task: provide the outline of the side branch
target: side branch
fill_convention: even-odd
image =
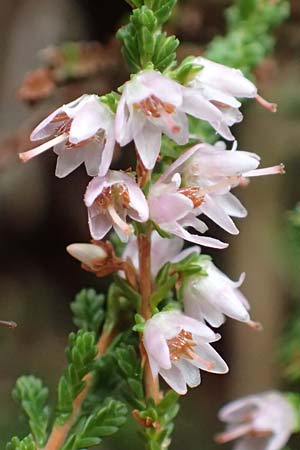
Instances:
[[[92,372],[89,372],[83,379],[86,383],[85,387],[75,399],[73,405],[73,410],[72,414],[68,420],[64,425],[60,426],[54,426],[44,450],[60,450],[66,439],[71,428],[75,422],[79,415],[81,407],[90,389],[92,382]],[[100,337],[97,345],[98,349],[97,358],[104,354],[107,348],[111,342],[113,338],[113,332],[104,332]]]

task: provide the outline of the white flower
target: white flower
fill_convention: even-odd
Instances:
[[[148,220],[149,212],[146,199],[142,191],[130,176],[120,171],[114,171],[110,170],[105,177],[95,177],[89,184],[86,191],[84,200],[88,209],[89,225],[92,237],[96,240],[101,240],[109,231],[112,226],[122,241],[127,241],[129,235],[133,233],[133,228],[125,222],[127,214],[134,220],[140,222],[144,222]]]
[[[137,151],[144,165],[148,170],[153,168],[159,154],[161,143],[161,134],[165,134],[180,145],[187,144],[189,137],[187,113],[202,120],[208,121],[225,139],[233,140],[233,136],[223,119],[223,115],[218,108],[204,98],[199,90],[184,87],[156,71],[149,70],[141,72],[131,80],[126,83],[118,107],[116,115],[116,139],[122,147],[134,139]]]
[[[53,147],[55,153],[58,155],[56,169],[56,176],[60,178],[64,177],[70,173],[83,163],[85,164],[88,175],[93,176],[104,176],[107,172],[111,163],[115,144],[114,131],[114,115],[108,107],[102,103],[97,95],[84,95],[74,101],[59,108],[42,121],[33,131],[31,135],[31,140],[34,141],[47,138],[51,136],[56,136],[48,141],[33,149],[19,154],[20,158],[25,162]]]
[[[251,81],[246,78],[240,70],[219,64],[202,57],[196,57],[193,61],[194,64],[201,66],[201,70],[189,81],[188,85],[200,91],[204,97],[214,105],[219,108],[223,115],[223,119],[229,127],[235,123],[240,122],[243,118],[243,114],[238,110],[242,103],[235,97],[242,98],[254,98],[266,108],[274,112],[276,111],[276,105],[267,101],[257,94],[257,88]]]
[[[233,282],[210,261],[203,261],[201,264],[202,268],[207,272],[207,276],[201,276],[197,275],[189,277],[184,284],[183,294],[184,310],[186,314],[198,320],[207,321],[212,327],[219,327],[225,320],[225,315],[239,321],[245,322],[253,328],[259,328],[259,325],[251,320],[249,314],[249,303],[242,293],[238,289],[244,281],[245,274],[242,274],[237,282]]]
[[[281,450],[288,441],[290,436],[295,430],[299,428],[299,416],[285,396],[279,392],[275,391],[271,391],[260,394],[248,396],[230,403],[222,408],[219,413],[219,419],[227,423],[228,427],[227,431],[218,435],[216,439],[218,443],[225,443],[235,439],[239,439],[234,446],[234,450]]]
[[[216,351],[211,347],[210,343],[218,340],[220,336],[215,334],[212,330],[202,323],[179,312],[171,311],[167,312],[161,312],[155,315],[146,322],[144,332],[144,344],[148,357],[153,377],[156,378],[159,373],[170,386],[174,390],[181,395],[187,393],[187,386],[191,387],[195,387],[199,385],[201,381],[199,369],[214,373],[222,374],[227,372],[228,368],[226,364]]]

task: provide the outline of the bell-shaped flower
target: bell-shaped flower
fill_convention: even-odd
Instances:
[[[181,192],[193,199],[195,206],[194,215],[204,214],[229,233],[237,234],[238,230],[230,216],[241,218],[247,216],[247,211],[237,198],[229,190],[241,183],[248,178],[258,176],[284,173],[284,165],[279,165],[262,169],[257,169],[260,163],[260,159],[258,155],[249,152],[237,150],[236,142],[231,150],[226,150],[224,143],[219,142],[213,146],[208,144],[200,144],[193,147],[184,153],[165,171],[160,180],[165,183],[173,177],[180,174],[181,178]]]
[[[216,239],[210,237],[193,234],[186,230],[185,227],[191,227],[203,234],[208,229],[205,223],[196,218],[198,208],[203,200],[204,194],[201,190],[201,195],[198,195],[199,188],[195,196],[193,192],[180,189],[181,181],[181,176],[177,173],[168,181],[163,174],[153,185],[150,190],[148,199],[150,215],[151,220],[155,222],[161,229],[171,234],[179,237],[193,243],[214,248],[224,248],[229,245]]]
[[[149,212],[146,199],[142,191],[138,186],[133,178],[121,171],[109,171],[106,176],[93,178],[87,188],[84,199],[88,210],[89,226],[92,237],[96,240],[101,240],[109,231],[112,226],[122,241],[127,241],[128,237],[133,231],[133,227],[125,222],[127,214],[134,220],[140,222],[146,222],[149,216]]]
[[[145,349],[149,358],[149,362],[153,377],[156,378],[159,373],[174,391],[182,395],[187,392],[187,386],[191,387],[195,387],[199,385],[201,381],[199,369],[213,373],[222,374],[228,372],[228,368],[225,362],[213,348],[210,343],[218,340],[220,336],[216,334],[204,324],[181,313],[176,311],[167,311],[156,314],[146,322],[144,332],[143,340]]]
[[[271,391],[263,393],[248,396],[232,402],[222,408],[219,413],[219,419],[227,424],[227,430],[216,436],[217,443],[225,443],[238,439],[233,450],[280,450],[284,448],[290,437],[293,432],[299,429],[299,413],[282,393],[275,391]]]
[[[107,172],[111,163],[115,144],[114,129],[114,115],[107,105],[102,103],[97,95],[84,95],[78,99],[59,108],[42,121],[33,131],[31,135],[31,140],[34,141],[52,137],[48,141],[31,150],[19,154],[22,161],[25,162],[53,147],[54,151],[57,155],[56,176],[60,178],[64,177],[70,173],[84,162],[88,175],[93,176],[104,176]]]
[[[243,118],[243,114],[238,110],[242,103],[235,97],[242,98],[254,98],[266,108],[273,112],[276,112],[276,105],[267,101],[258,95],[256,86],[251,81],[246,78],[240,70],[219,64],[202,57],[196,57],[192,62],[196,65],[200,65],[201,69],[193,78],[189,80],[188,85],[195,89],[199,90],[205,98],[218,108],[222,112],[224,120],[229,127],[235,123],[240,122]]]
[[[161,268],[168,262],[175,263],[185,258],[190,254],[194,252],[196,253],[200,253],[200,248],[196,246],[189,247],[188,249],[182,250],[184,244],[183,240],[177,237],[165,238],[161,237],[155,230],[151,234],[151,272],[153,280]],[[139,271],[139,259],[137,237],[135,236],[131,236],[125,248],[122,256],[125,261],[128,257],[135,268]]]
[[[214,265],[210,260],[201,262],[201,266],[208,275],[204,276],[194,275],[187,278],[184,282],[183,294],[184,310],[186,314],[200,321],[205,321],[214,327],[219,327],[225,322],[225,315],[239,321],[246,322],[251,328],[259,329],[260,325],[250,319],[249,312],[249,303],[242,293],[238,289],[242,284],[245,278],[245,273],[241,274],[239,280],[235,282],[230,279]]]
[[[189,141],[189,134],[187,114],[208,122],[214,127],[217,132],[227,139],[232,141],[233,137],[223,118],[221,111],[214,105],[205,99],[199,90],[183,87],[178,83],[164,76],[157,71],[147,70],[140,73],[126,83],[116,112],[116,138],[120,145],[124,146],[133,140],[144,166],[148,169],[152,169],[156,162],[161,146],[161,138],[162,132],[181,146]]]

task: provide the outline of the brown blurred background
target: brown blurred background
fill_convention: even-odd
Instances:
[[[1,61],[0,84],[0,246],[1,250],[0,287],[0,319],[16,320],[19,326],[14,332],[0,328],[0,449],[12,434],[25,429],[10,393],[16,379],[21,374],[33,373],[42,378],[53,389],[65,363],[64,349],[69,331],[73,329],[69,305],[76,292],[84,287],[101,287],[99,280],[81,271],[79,265],[66,254],[65,247],[72,242],[88,241],[89,237],[82,197],[88,180],[82,167],[64,180],[54,178],[55,157],[51,151],[24,166],[19,163],[16,152],[30,147],[27,140],[30,128],[58,105],[85,92],[102,94],[122,83],[127,77],[126,69],[117,55],[118,49],[111,37],[129,9],[123,0],[100,1],[88,0],[0,0],[0,57]],[[278,339],[290,308],[291,287],[283,253],[286,211],[292,208],[300,198],[299,176],[300,166],[300,0],[293,0],[291,17],[277,32],[278,41],[275,56],[262,63],[257,72],[260,92],[280,106],[275,116],[253,103],[246,104],[244,122],[234,130],[241,148],[259,153],[262,157],[262,167],[285,162],[287,175],[253,180],[248,188],[237,192],[249,211],[248,218],[238,223],[241,233],[232,240],[229,249],[215,254],[219,266],[235,279],[243,270],[248,274],[242,290],[251,302],[253,319],[262,322],[265,331],[257,334],[241,324],[228,320],[221,331],[224,338],[220,347],[232,371],[224,377],[203,374],[203,384],[183,398],[172,449],[203,450],[217,448],[212,439],[214,432],[222,428],[216,418],[217,409],[226,401],[235,397],[280,386],[280,373],[276,358]],[[52,44],[58,45],[67,40],[99,40],[103,46],[102,72],[88,82],[81,81],[60,89],[41,105],[28,106],[17,99],[16,93],[26,73],[38,67],[37,52]],[[184,42],[184,52],[200,53],[212,37],[224,32],[223,10],[232,2],[223,0],[185,0],[178,8],[172,28]],[[101,446],[108,449],[124,449],[121,435]],[[142,448],[134,430],[125,430],[132,438],[129,449]],[[214,228],[220,238],[229,239],[221,230]],[[123,152],[122,166],[128,166],[127,154]]]

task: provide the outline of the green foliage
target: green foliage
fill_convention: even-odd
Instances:
[[[155,290],[151,296],[150,300],[150,304],[153,311],[157,306],[158,306],[160,302],[168,297],[169,292],[175,285],[178,279],[178,273],[174,273],[174,274],[165,278],[161,283],[156,285],[156,289]]]
[[[21,440],[17,437],[13,437],[11,441],[6,445],[6,450],[36,450],[36,446],[31,435],[28,436]]]
[[[91,371],[93,367],[93,362],[97,354],[97,347],[95,344],[95,337],[94,333],[80,330],[76,333],[71,333],[69,337],[69,344],[66,353],[68,362],[68,366],[65,372],[60,379],[58,387],[58,397],[56,422],[62,426],[68,419],[72,413],[73,409],[73,403],[75,399],[84,388],[86,384],[83,379],[85,375]]]
[[[76,295],[75,299],[71,304],[71,309],[73,313],[73,320],[75,325],[83,330],[88,331],[92,331],[98,334],[101,326],[102,326],[105,316],[104,303],[105,305],[105,298],[103,294],[97,294],[94,289],[83,289]]]
[[[43,447],[46,441],[47,435],[47,429],[49,418],[49,408],[46,404],[48,396],[48,388],[44,387],[41,380],[33,376],[22,376],[17,381],[12,394],[14,399],[19,402],[24,412],[28,418],[31,431],[35,441],[38,447]]]
[[[131,13],[129,24],[121,28],[116,36],[123,42],[122,52],[125,59],[134,73],[146,68],[153,68],[161,71],[170,70],[176,63],[176,49],[180,43],[175,36],[167,36],[160,28],[163,23],[168,19],[177,0],[146,0],[144,1],[137,1],[131,2],[136,8]]]
[[[90,416],[82,418],[79,422],[74,431],[66,443],[62,448],[62,450],[81,450],[98,445],[102,441],[102,437],[106,437],[116,433],[122,425],[126,422],[127,412],[127,407],[122,403],[111,399],[106,405],[97,408]]]
[[[144,397],[144,392],[143,388],[142,377],[141,364],[134,347],[131,345],[122,345],[114,351],[114,355],[121,374],[123,378],[124,382],[124,389],[122,389],[122,393],[125,399],[131,404],[135,407],[140,408],[145,408]]]
[[[280,24],[289,14],[289,2],[286,0],[279,0],[275,2],[271,2],[268,0],[237,0],[234,5],[227,9],[226,13],[227,25],[227,32],[225,37],[216,37],[210,44],[205,55],[208,58],[226,65],[241,69],[248,75],[252,69],[256,67],[259,63],[274,47],[274,39],[271,34],[272,29]]]
[[[295,383],[300,381],[300,319],[298,314],[295,319],[290,319],[287,326],[280,343],[279,348],[279,356],[282,367],[282,374],[285,379],[291,383]]]
[[[173,422],[179,410],[179,406],[178,401],[179,395],[170,390],[156,407],[150,399],[145,410],[140,413],[141,418],[149,417],[159,426],[153,427],[145,428],[145,437],[148,450],[160,450],[169,446],[171,433],[172,433],[174,426]]]
[[[120,97],[121,96],[117,93],[113,91],[107,94],[102,96],[101,97],[101,102],[107,105],[111,110],[111,111],[115,113],[117,109],[118,104]]]

